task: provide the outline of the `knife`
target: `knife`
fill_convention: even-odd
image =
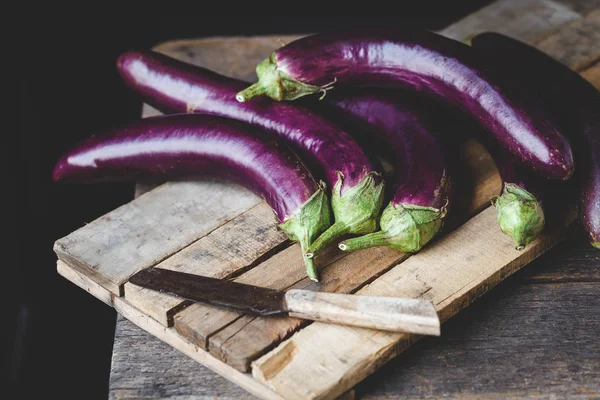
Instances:
[[[260,316],[287,315],[298,318],[398,332],[405,332],[436,336],[440,336],[440,321],[431,301],[420,299],[355,295],[319,292],[295,289],[280,291],[224,280],[158,268],[149,268],[137,272],[128,281],[139,286],[193,301],[230,309],[248,314]]]

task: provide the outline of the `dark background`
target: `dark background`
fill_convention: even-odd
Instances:
[[[3,360],[12,398],[30,398],[33,391],[42,391],[42,398],[107,399],[112,343],[116,316],[115,311],[56,274],[56,256],[52,249],[54,241],[133,198],[133,184],[114,184],[65,186],[52,183],[51,170],[62,153],[95,131],[139,118],[142,103],[131,94],[120,80],[115,68],[115,60],[121,52],[135,48],[148,48],[166,40],[221,35],[238,35],[321,32],[364,26],[409,26],[437,30],[491,2],[480,0],[451,2],[422,1],[402,4],[401,16],[212,16],[191,12],[187,16],[139,17],[125,20],[55,17],[27,21],[22,27],[16,69],[19,78],[20,118],[17,138],[10,132],[5,132],[7,161],[4,190],[12,201],[8,208],[5,228],[11,240],[5,243],[4,287],[8,305],[6,355]],[[10,140],[18,140],[18,152],[9,150],[17,146]]]

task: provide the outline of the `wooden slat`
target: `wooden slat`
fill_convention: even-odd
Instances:
[[[600,62],[599,62],[594,65],[588,68],[581,73],[581,75],[594,85],[599,91],[600,89]]]
[[[445,321],[511,274],[547,250],[560,240],[565,233],[565,229],[543,234],[522,251],[515,250],[512,241],[495,226],[495,209],[488,208],[426,249],[406,260],[361,290],[356,294],[421,298],[433,300],[441,320]],[[320,323],[313,323],[252,364],[252,372],[254,377],[267,385],[287,399],[331,399],[354,385],[415,341],[418,336]],[[574,220],[574,212],[569,216],[569,221]]]
[[[583,234],[573,235],[546,255],[503,283],[499,288],[465,310],[444,325],[444,334],[439,338],[424,338],[357,386],[358,400],[420,398],[466,398],[470,393],[477,398],[508,398],[505,385],[510,385],[517,398],[532,398],[542,387],[546,392],[542,398],[562,398],[576,392],[586,382],[594,382],[600,378],[600,374],[591,370],[597,358],[596,341],[589,341],[589,335],[597,331],[600,321],[587,318],[595,311],[594,300],[560,285],[553,285],[546,289],[538,283],[531,289],[528,282],[600,282],[600,265],[598,252],[582,241]],[[229,399],[250,399],[254,397],[234,383],[216,374],[119,315],[117,319],[110,382],[110,399],[137,398],[184,399],[197,400],[210,398]],[[543,321],[539,330],[523,330],[522,325],[532,321]],[[527,361],[544,357],[544,363],[522,365],[523,351],[528,352]],[[589,286],[585,291],[592,296],[599,289]],[[555,378],[567,374],[569,379]],[[576,321],[565,325],[565,319]],[[580,311],[590,308],[591,314]]]
[[[306,275],[304,263],[301,256],[301,252],[299,244],[294,244],[266,260],[233,280],[237,282],[276,289],[284,289],[302,280]],[[174,322],[174,328],[183,336],[191,340],[198,346],[205,349],[209,349],[208,340],[214,334],[241,317],[241,314],[223,309],[202,304],[196,303],[175,315]],[[330,248],[323,252],[320,257],[315,259],[318,267],[324,267],[323,262],[331,263],[341,258],[344,254],[336,249]]]
[[[246,37],[242,36],[234,37],[213,37],[201,39],[179,40],[175,42],[169,42],[156,46],[155,50],[179,59],[217,71],[221,74],[254,83],[257,79],[255,66],[265,58],[275,49],[304,35],[264,35],[266,36]],[[198,52],[198,48],[203,49]]]
[[[434,340],[425,338],[408,351],[397,357],[375,374],[366,379],[360,386],[367,390],[359,397],[364,400],[387,399],[477,399],[482,400],[505,399],[585,399],[598,398],[600,385],[600,369],[598,365],[600,346],[597,335],[600,324],[600,297],[596,295],[600,287],[598,283],[539,284],[521,285],[512,280],[513,285],[503,285],[503,291],[495,292],[494,301],[479,306],[475,304],[445,325],[444,334]]]
[[[554,1],[544,0],[520,0],[516,1],[497,1],[475,12],[444,29],[441,33],[456,40],[462,40],[472,34],[476,34],[485,31],[493,31],[501,33],[530,42],[555,30],[566,23],[579,19],[581,15],[567,6]]]
[[[558,1],[573,10],[584,15],[591,11],[595,10],[600,8],[600,0],[560,0]]]
[[[494,228],[495,217],[493,208],[489,208],[417,255],[403,262],[362,290],[358,294],[421,297],[433,300],[442,320],[447,320],[505,278],[551,247],[567,232],[559,226],[555,231],[547,231],[520,253],[516,253],[507,237]],[[351,387],[419,338],[414,335],[392,334],[380,331],[313,323],[253,363],[252,372],[255,377],[288,398],[333,398],[346,388]],[[595,24],[591,23],[580,23],[576,31],[573,24],[560,30],[557,35],[564,35],[570,39],[547,38],[541,43],[557,43],[547,47],[549,54],[560,58],[564,54],[559,45],[570,45],[576,36],[584,38],[594,36]],[[568,59],[574,68],[581,64],[573,53],[569,53]],[[565,226],[575,219],[574,210],[568,215]],[[587,57],[588,51],[583,49],[582,57]],[[596,18],[593,12],[588,18]],[[299,379],[300,375],[311,379]]]
[[[57,264],[57,271],[66,278],[102,301],[112,297],[112,304],[118,313],[150,334],[168,344],[174,349],[182,353],[216,373],[225,376],[231,381],[243,387],[252,394],[262,399],[283,400],[281,396],[254,380],[250,375],[239,372],[216,359],[206,352],[198,348],[180,336],[171,328],[167,328],[142,312],[121,297],[115,297],[111,292],[99,285],[87,275],[79,272],[58,259]]]
[[[555,34],[535,43],[536,47],[577,71],[580,71],[590,66],[600,58],[600,9],[589,13],[585,18],[575,21],[561,29]]]
[[[262,259],[276,252],[288,243],[287,236],[276,228],[273,212],[266,203],[262,202],[243,213],[157,265],[160,268],[224,279],[244,269],[249,268]],[[172,316],[179,310],[189,303],[176,297],[140,287],[128,282],[124,286],[124,296],[132,304],[166,326],[172,325]]]
[[[114,294],[122,295],[122,286],[129,276],[142,269],[154,265],[260,202],[260,198],[249,191],[237,185],[208,181],[167,183],[135,200],[120,207],[55,242],[54,249],[59,258],[93,279]]]
[[[309,321],[286,317],[257,317],[243,316],[209,338],[209,352],[240,371],[247,371],[251,361],[262,355],[270,348]],[[401,252],[382,248],[374,248],[363,251],[352,253],[330,264],[323,270],[320,283],[316,284],[303,276],[301,280],[289,287],[329,292],[346,293],[351,293],[372,277],[382,273],[407,256]]]

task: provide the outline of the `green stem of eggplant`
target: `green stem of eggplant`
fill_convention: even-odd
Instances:
[[[330,227],[313,242],[305,254],[307,258],[311,259],[319,252],[340,237],[350,232],[352,228],[341,222],[336,222]]]
[[[236,94],[236,100],[239,102],[245,102],[253,98],[258,96],[267,95],[267,89],[263,86],[261,82],[258,82],[254,84]]]
[[[372,247],[383,246],[388,246],[390,239],[388,233],[382,231],[378,231],[366,235],[346,240],[340,243],[338,246],[341,250],[349,252],[368,248]]]

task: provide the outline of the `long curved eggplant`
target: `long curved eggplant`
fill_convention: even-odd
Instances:
[[[438,135],[443,133],[432,122],[436,117],[435,110],[427,105],[423,100],[402,92],[379,90],[356,90],[337,92],[325,99],[322,106],[323,113],[340,124],[355,126],[362,136],[362,141],[374,141],[382,150],[378,154],[393,154],[391,160],[394,170],[393,181],[388,181],[388,186],[392,183],[395,187],[389,203],[383,212],[380,221],[381,230],[366,235],[348,239],[339,244],[340,250],[351,251],[376,246],[386,246],[405,252],[417,252],[436,235],[441,228],[452,199],[451,181],[448,171],[448,161]]]
[[[295,153],[269,135],[244,123],[215,116],[203,115],[181,114],[148,118],[93,136],[64,155],[55,166],[53,177],[55,181],[87,182],[136,180],[150,178],[176,179],[209,175],[237,182],[263,197],[275,213],[279,226],[291,239],[299,242],[304,253],[315,238],[330,226],[330,211],[327,196]],[[304,257],[308,276],[315,281],[319,279],[313,260]]]
[[[492,72],[484,57],[479,57],[467,45],[431,32],[395,29],[366,29],[312,35],[297,40],[279,48],[256,67],[258,82],[238,93],[237,100],[244,103],[254,97],[265,95],[277,100],[290,100],[316,93],[325,93],[336,85],[383,87],[402,87],[427,94],[458,107],[477,120],[498,143],[538,174],[553,179],[568,179],[575,170],[570,145],[555,125],[551,116],[520,88],[516,87]]]
[[[600,92],[591,84],[577,73],[555,59],[539,50],[526,44],[501,34],[487,32],[471,37],[471,44],[474,49],[496,63],[498,67],[518,80],[524,85],[528,85],[531,90],[535,90],[556,116],[565,133],[573,145],[577,167],[576,177],[579,188],[578,214],[581,222],[588,235],[590,243],[595,247],[600,248]]]
[[[152,51],[131,51],[121,55],[117,63],[118,69],[125,83],[146,102],[164,113],[191,113],[213,114],[235,119],[273,131],[287,141],[317,175],[323,176],[331,191],[331,201],[335,222],[319,239],[319,247],[313,247],[313,253],[317,252],[340,236],[346,234],[365,234],[375,230],[383,201],[384,183],[380,173],[353,138],[331,122],[309,109],[292,104],[275,102],[269,99],[243,104],[236,101],[235,94],[247,86],[245,82],[223,76],[209,70],[183,62]]]

